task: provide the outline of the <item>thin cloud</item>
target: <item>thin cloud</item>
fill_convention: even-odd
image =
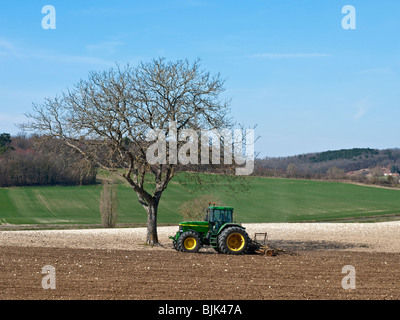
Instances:
[[[353,117],[354,120],[358,120],[362,118],[367,112],[371,107],[371,103],[366,99],[361,99],[363,100],[358,101],[356,105],[356,113]]]
[[[305,58],[318,58],[331,56],[329,54],[319,53],[259,53],[261,54],[256,54],[250,55],[251,58],[270,59],[286,59]]]
[[[125,45],[125,42],[119,41],[106,41],[98,43],[86,45],[86,49],[90,52],[100,53],[105,54],[111,55],[112,54],[116,54],[118,50],[118,48]]]
[[[114,65],[116,63],[113,61],[107,60],[100,58],[92,56],[69,55],[61,54],[38,54],[33,56],[34,57],[38,59],[54,62],[63,63],[78,64],[110,66]]]
[[[13,44],[7,41],[1,40],[0,41],[0,47],[4,48],[8,50],[15,50],[15,48]]]
[[[354,116],[354,119],[357,120],[359,119],[366,114],[367,110],[365,107],[361,106],[359,106],[357,110],[357,112]]]
[[[21,114],[7,114],[0,112],[0,127],[2,131],[0,132],[6,132],[12,134],[14,134],[20,131],[17,126],[17,124],[25,122],[27,119],[25,115]]]
[[[115,62],[98,57],[94,54],[78,55],[42,51],[35,48],[24,48],[20,46],[15,46],[12,42],[0,39],[0,57],[6,57],[17,58],[21,60],[29,60],[33,59],[44,60],[50,62],[64,63],[71,64],[88,64],[106,66],[111,66],[115,64]],[[116,42],[102,43],[104,51],[107,45],[111,52],[118,45],[122,45],[122,43],[118,43]],[[96,49],[101,49],[100,44]],[[95,47],[91,48],[95,50]],[[25,53],[29,51],[29,54]]]
[[[389,68],[371,68],[369,69],[365,69],[358,72],[358,73],[362,75],[366,75],[370,74],[374,75],[378,74],[379,75],[386,75],[393,74],[395,73],[393,69]]]
[[[17,57],[21,56],[18,51],[14,44],[9,41],[4,40],[0,40],[0,56],[12,56]]]

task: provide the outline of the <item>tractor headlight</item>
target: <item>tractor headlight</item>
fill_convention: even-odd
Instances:
[[[183,226],[181,225],[179,225],[179,232],[183,232]]]

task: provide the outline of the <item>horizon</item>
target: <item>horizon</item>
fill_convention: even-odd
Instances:
[[[255,161],[258,160],[270,159],[281,158],[288,158],[301,156],[310,155],[314,155],[328,152],[347,151],[357,149],[367,149],[379,151],[394,150],[400,150],[400,147],[386,148],[382,149],[376,148],[361,148],[356,147],[352,148],[338,149],[333,150],[329,149],[329,150],[318,151],[312,152],[303,153],[295,154],[284,156],[272,156],[257,157],[257,155],[255,155]],[[36,135],[35,133],[29,134],[25,132],[17,132],[19,133],[12,135],[11,133],[11,139],[16,138],[20,136],[30,139],[31,137]],[[9,134],[8,132],[0,132],[0,135],[4,133]]]
[[[400,46],[398,42],[400,2],[385,0],[378,3],[368,0],[362,2],[335,0],[324,2],[313,0],[302,2],[293,0],[254,2],[243,2],[200,0],[148,1],[144,2],[123,0],[115,3],[106,0],[81,2],[54,0],[47,3],[55,8],[55,25],[45,29],[48,22],[45,3],[27,1],[5,1],[0,17],[0,131],[16,136],[20,131],[14,124],[26,122],[25,114],[31,112],[33,103],[41,103],[47,97],[54,97],[71,88],[81,79],[86,79],[89,72],[107,70],[116,63],[133,65],[160,57],[173,61],[201,59],[201,67],[212,74],[220,73],[226,81],[223,99],[231,99],[231,116],[246,127],[255,127],[255,135],[260,137],[254,150],[260,153],[259,157],[288,157],[304,154],[354,148],[397,149],[397,122],[400,117],[400,109],[397,105],[400,100]],[[347,13],[341,12],[348,4],[355,8],[354,29],[344,29]]]

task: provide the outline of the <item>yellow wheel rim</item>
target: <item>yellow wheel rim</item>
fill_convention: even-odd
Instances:
[[[197,243],[196,239],[192,237],[189,237],[184,240],[184,245],[185,249],[189,250],[193,250],[196,247]]]
[[[245,240],[243,236],[239,233],[232,233],[227,239],[227,244],[229,249],[233,251],[239,251],[243,248],[245,244]]]

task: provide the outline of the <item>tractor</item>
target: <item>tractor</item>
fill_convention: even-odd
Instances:
[[[249,237],[244,227],[233,221],[233,207],[209,205],[204,221],[193,221],[181,222],[179,225],[179,230],[174,236],[168,237],[173,240],[173,245],[176,250],[181,252],[194,253],[198,252],[203,245],[210,246],[219,253],[234,255],[239,255],[247,253],[253,249],[254,243]]]

